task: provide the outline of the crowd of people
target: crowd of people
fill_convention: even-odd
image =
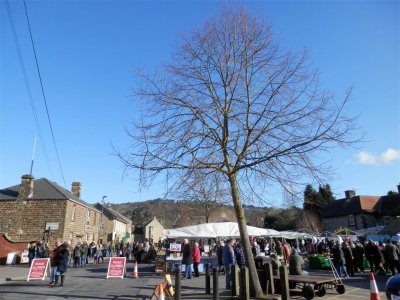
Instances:
[[[306,243],[291,244],[285,241],[269,239],[251,240],[253,258],[259,257],[261,253],[270,258],[274,274],[278,274],[279,266],[283,263],[289,267],[289,274],[296,275],[307,275],[307,271],[303,270],[304,262],[304,257],[310,254],[322,254],[330,257],[337,272],[341,277],[352,277],[356,272],[364,273],[364,257],[368,262],[371,271],[377,274],[389,275],[400,274],[400,248],[397,242],[388,240],[384,243],[369,241],[362,242],[349,240],[341,241],[328,240],[322,239],[318,244]],[[118,256],[136,260],[138,263],[153,261],[157,254],[157,247],[148,241],[135,243],[113,242],[106,244],[93,242],[89,244],[85,241],[79,242],[73,247],[67,243],[61,243],[57,242],[52,250],[42,241],[31,243],[29,250],[29,267],[34,258],[50,257],[52,269],[50,286],[56,286],[60,279],[60,285],[64,284],[67,267],[78,268],[85,268],[91,259],[93,264],[103,263],[105,256]],[[213,239],[210,244],[210,251],[216,254],[218,258],[218,274],[226,275],[226,288],[231,290],[231,266],[236,264],[240,268],[247,266],[242,244],[239,240],[229,238],[216,243]],[[182,249],[182,263],[185,267],[183,278],[189,279],[200,276],[199,267],[202,249],[198,242],[190,243],[188,239],[184,239]],[[194,275],[191,273],[193,265]]]
[[[100,242],[93,242],[89,243],[86,241],[81,242],[79,241],[73,246],[66,242],[62,243],[57,241],[52,248],[44,240],[32,242],[28,249],[29,268],[34,258],[50,258],[51,273],[49,286],[51,287],[64,285],[67,268],[85,268],[89,263],[98,264],[104,262],[104,257],[109,256],[115,256],[126,257],[128,260],[132,258],[139,262],[149,261],[156,258],[156,248],[148,242],[143,242],[131,243],[122,241],[118,242],[110,242],[106,244]]]
[[[364,258],[367,260],[371,271],[378,275],[389,275],[400,274],[400,248],[396,241],[387,240],[387,243],[380,243],[368,240],[364,242],[347,239],[345,241],[321,239],[319,243],[304,242],[296,244],[280,240],[268,239],[255,239],[251,241],[253,259],[262,254],[270,258],[274,274],[278,274],[279,267],[283,264],[288,265],[289,274],[294,275],[307,275],[308,273],[304,269],[304,258],[311,254],[322,254],[330,258],[339,276],[344,277],[353,277],[357,272],[364,273]],[[211,241],[211,251],[217,254],[218,260],[218,274],[224,274],[226,277],[226,289],[231,289],[231,266],[236,264],[240,268],[244,267],[246,263],[242,245],[239,240],[228,238],[217,243]],[[192,276],[191,266],[193,265],[195,276],[199,276],[198,267],[200,260],[200,255],[199,244],[196,242],[191,245],[186,238],[183,243],[182,254],[182,264],[185,265],[184,278],[190,279]]]
[[[369,240],[363,243],[359,241],[353,242],[349,240],[346,240],[341,243],[332,241],[327,242],[323,241],[318,244],[318,253],[330,253],[336,270],[341,277],[352,277],[356,272],[364,273],[364,257],[366,258],[371,271],[378,275],[393,275],[400,272],[400,248],[397,242],[388,240],[386,243],[376,242]]]

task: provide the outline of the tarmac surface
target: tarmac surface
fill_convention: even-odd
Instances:
[[[154,264],[139,264],[138,268],[139,278],[131,278],[134,266],[132,262],[128,262],[124,279],[116,278],[107,279],[108,260],[96,265],[90,264],[84,268],[71,268],[67,270],[64,286],[48,287],[49,279],[27,281],[29,269],[27,265],[0,265],[0,300],[38,299],[55,300],[64,299],[75,299],[90,300],[94,299],[133,300],[149,300],[156,286],[164,281],[164,274],[158,274],[154,272]],[[326,295],[320,298],[326,300],[340,299],[347,300],[365,300],[370,299],[370,286],[369,273],[363,273],[351,278],[342,279],[346,290],[345,294],[339,294],[333,289],[328,289]],[[212,278],[211,279],[211,295],[205,294],[205,276],[201,274],[200,278],[181,280],[181,299],[192,300],[213,299]],[[376,275],[376,281],[381,300],[385,300],[385,285],[389,276],[383,275]],[[231,297],[231,292],[224,289],[225,285],[225,276],[219,276],[219,299],[238,299]],[[331,271],[310,271],[314,275],[333,276]],[[305,299],[299,295],[293,295],[290,299]],[[165,300],[170,299],[165,294]],[[172,274],[172,280],[174,285],[174,278]],[[277,299],[281,298],[277,295]]]

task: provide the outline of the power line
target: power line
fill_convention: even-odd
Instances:
[[[34,54],[36,65],[37,70],[41,87],[42,94],[46,110],[47,117],[51,132],[53,143],[55,150],[61,174],[63,179],[64,185],[66,188],[66,184],[63,171],[62,168],[60,159],[56,142],[53,128],[47,103],[46,97],[45,94],[41,75],[39,66],[35,47],[32,34],[30,23],[26,6],[25,0],[22,2],[24,3],[25,13],[27,20],[30,36],[32,46]]]
[[[36,109],[32,94],[27,75],[25,65],[23,60],[19,42],[15,27],[10,5],[8,0],[5,0],[8,14],[11,27],[19,59],[20,65],[28,94],[28,96],[34,117],[37,130],[39,134],[40,142],[45,158],[47,164],[51,173],[51,167],[49,161],[50,161],[48,156],[47,151],[45,144]]]

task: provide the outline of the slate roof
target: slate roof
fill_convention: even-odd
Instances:
[[[31,197],[28,198],[31,200],[71,200],[79,203],[85,206],[95,209],[94,207],[81,199],[74,194],[60,186],[56,183],[44,178],[34,180],[33,189],[33,193]],[[0,201],[5,201],[16,200],[19,194],[21,184],[17,185],[6,188],[0,190]]]
[[[400,216],[400,194],[394,194],[390,195],[382,196],[379,200],[374,209],[374,213],[385,216]]]
[[[99,211],[103,211],[103,213],[106,217],[113,220],[117,220],[123,223],[127,224],[131,222],[131,220],[114,210],[106,206],[99,203],[97,203],[94,205]],[[103,210],[102,209],[103,207]]]
[[[387,235],[395,235],[399,233],[400,233],[400,218],[395,218],[397,219],[392,220],[386,227],[381,230],[378,234]]]
[[[376,205],[381,197],[377,196],[366,196],[358,195],[360,196],[355,196],[349,199],[343,199],[335,200],[328,204],[328,205],[323,212],[322,217],[326,218],[344,216],[352,214],[368,213],[372,213]]]

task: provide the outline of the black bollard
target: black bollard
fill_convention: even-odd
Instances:
[[[235,265],[231,265],[231,279],[232,286],[231,284],[232,290],[232,296],[238,296],[240,292],[240,286],[239,273],[239,269],[238,265],[234,264]]]
[[[206,269],[205,284],[205,293],[207,294],[211,294],[211,283],[210,272],[210,268],[209,263],[206,263],[205,265]]]
[[[181,300],[181,272],[180,265],[175,271],[175,300]]]
[[[213,300],[219,300],[219,284],[217,268],[213,268]]]
[[[241,300],[245,300],[250,299],[250,290],[249,275],[248,268],[246,267],[244,267],[240,269],[240,298]]]
[[[284,300],[289,300],[290,298],[289,287],[288,274],[287,267],[285,266],[280,266],[279,268],[280,276],[281,294],[281,299]]]

